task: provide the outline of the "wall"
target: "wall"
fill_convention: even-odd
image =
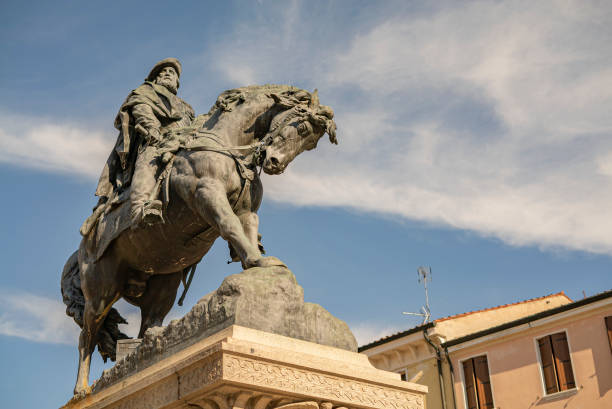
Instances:
[[[440,390],[436,360],[435,358],[431,358],[424,361],[407,366],[408,380],[421,371],[423,374],[421,378],[415,383],[428,386],[428,392],[426,396],[426,409],[442,409],[442,405],[440,397]]]
[[[612,408],[612,356],[603,317],[612,315],[612,305],[609,304],[599,308],[570,316],[564,313],[541,320],[519,332],[504,337],[454,351],[451,356],[455,372],[455,391],[457,399],[457,409],[465,409],[461,361],[468,358],[486,354],[488,359],[495,408],[506,409],[565,409],[580,408],[597,409]],[[577,389],[573,392],[544,397],[535,339],[565,330],[567,335]]]

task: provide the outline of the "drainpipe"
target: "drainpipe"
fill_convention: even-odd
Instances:
[[[424,339],[433,347],[436,353],[436,356],[438,372],[439,377],[438,377],[441,394],[442,406],[443,409],[446,409],[446,404],[445,391],[443,379],[443,373],[441,363],[442,359],[441,356],[440,351],[436,345],[431,341],[427,334],[427,329],[424,329],[423,332]]]
[[[455,382],[454,374],[454,370],[449,356],[448,349],[445,345],[444,350],[445,354],[449,367],[451,379],[451,388],[453,399],[453,408],[457,409],[456,402],[456,398],[454,386]]]

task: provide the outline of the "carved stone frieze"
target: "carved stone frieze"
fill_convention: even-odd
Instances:
[[[222,378],[222,364],[221,355],[209,358],[203,365],[196,365],[188,368],[180,373],[179,378],[179,390],[180,396],[184,396],[193,392]]]
[[[279,406],[274,409],[320,409],[320,407],[318,403],[313,401],[307,401],[305,402],[298,402],[280,406]]]
[[[176,386],[176,382],[166,380],[166,381],[155,384],[124,399],[109,407],[109,409],[140,409],[159,408],[177,401],[178,397],[178,390]]]
[[[318,373],[269,362],[234,356],[229,356],[224,359],[223,376],[224,380],[236,381],[256,386],[280,389],[287,392],[315,396],[322,398],[368,406],[375,408],[416,409],[423,408],[423,398],[416,394],[397,390],[354,380]]]

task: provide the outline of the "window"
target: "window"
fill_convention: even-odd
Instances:
[[[566,333],[562,332],[543,337],[537,340],[540,356],[540,361],[546,394],[549,394],[575,388],[575,384],[569,351]]]
[[[465,385],[465,390],[468,409],[493,409],[494,406],[491,388],[487,358],[485,354],[462,362],[463,366]]]
[[[605,322],[607,329],[608,338],[611,350],[612,353],[612,316],[607,316],[609,317],[605,317]]]

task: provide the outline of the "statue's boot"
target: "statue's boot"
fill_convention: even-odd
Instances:
[[[162,207],[162,202],[159,200],[149,200],[136,204],[132,204],[131,214],[132,216],[132,226],[135,227],[149,226],[163,222]]]

